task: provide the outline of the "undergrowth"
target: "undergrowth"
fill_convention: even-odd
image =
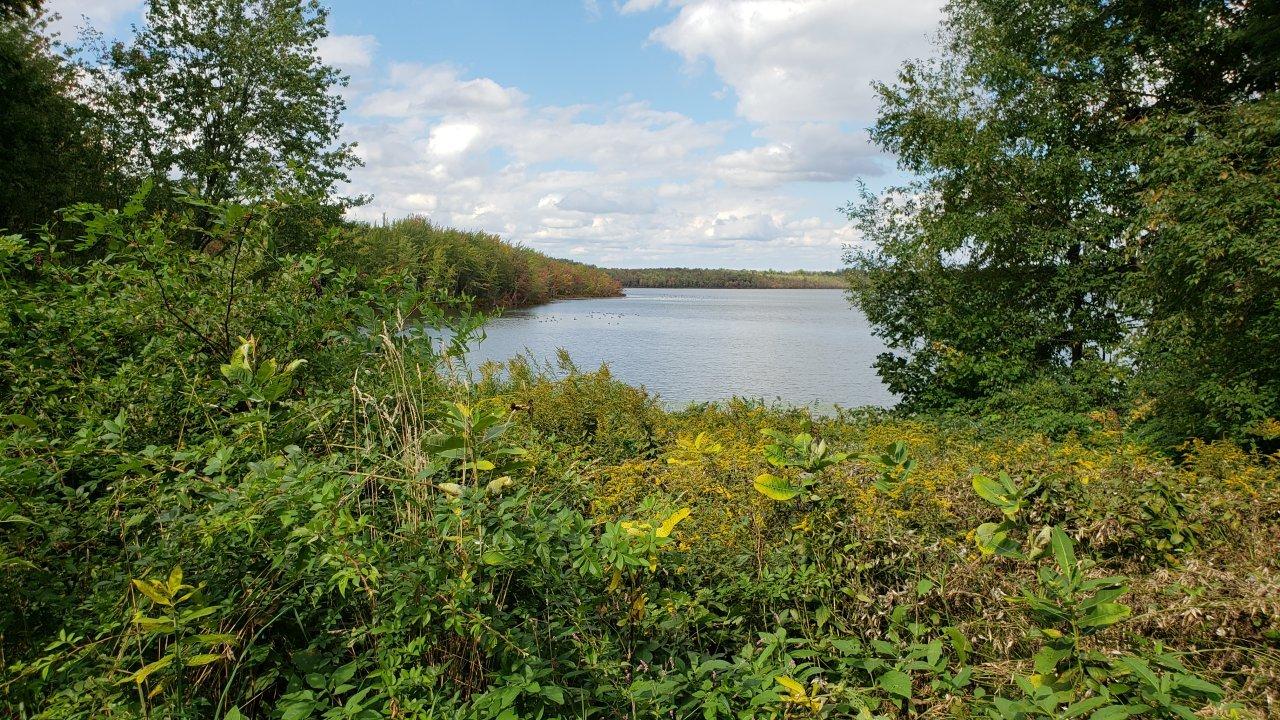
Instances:
[[[4,238],[0,250],[6,355],[0,452],[0,697],[7,718],[542,718],[1269,717],[1280,702],[1280,473],[1274,459],[1224,443],[1192,443],[1177,459],[1134,441],[1120,418],[1104,413],[1055,438],[1031,430],[857,411],[828,417],[741,400],[667,413],[650,395],[562,358],[558,365],[469,368],[463,348],[483,322],[452,299],[391,282],[376,286],[333,266],[322,241],[311,256],[277,256],[256,217],[223,209],[213,227],[194,230],[180,217],[149,217],[135,204],[118,213],[80,207],[67,219],[83,228],[77,240]],[[189,251],[209,244],[171,241],[176,231],[217,234],[222,252]]]

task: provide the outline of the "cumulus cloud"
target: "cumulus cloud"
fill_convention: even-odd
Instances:
[[[493,232],[543,251],[604,264],[693,264],[804,267],[835,267],[843,244],[851,239],[839,217],[806,215],[803,199],[784,190],[787,181],[844,179],[870,161],[861,144],[835,127],[813,124],[759,130],[759,147],[735,150],[725,146],[730,123],[702,121],[627,98],[611,103],[565,107],[534,105],[525,93],[490,78],[468,77],[452,66],[395,65],[363,100],[347,131],[367,165],[353,172],[353,189],[374,195],[373,203],[352,213],[362,219],[425,213],[440,223]]]
[[[866,120],[874,116],[875,104],[871,81],[892,78],[902,60],[928,54],[931,35],[941,16],[942,0],[692,0],[683,4],[674,20],[652,32],[652,39],[680,54],[692,68],[705,61],[735,91],[741,116],[762,123]],[[632,1],[621,7],[623,12],[653,7],[658,3]]]
[[[784,125],[768,127],[756,134],[769,140],[755,147],[736,150],[716,158],[715,165],[719,177],[730,183],[749,186],[768,186],[797,181],[824,182],[846,181],[861,175],[876,175],[883,171],[878,156],[869,143],[864,131],[847,131],[835,125],[823,123],[806,123],[798,125]]]
[[[504,87],[489,78],[462,80],[458,69],[448,65],[425,66],[414,63],[393,63],[387,80],[388,88],[371,94],[364,102],[360,112],[366,115],[375,116],[382,115],[396,117],[429,116],[445,113],[481,112],[486,113],[498,112],[514,108],[524,103],[525,95],[517,89]]]
[[[317,44],[318,54],[325,63],[349,72],[368,68],[372,65],[374,56],[379,44],[373,35],[346,35],[336,34],[320,39]]]

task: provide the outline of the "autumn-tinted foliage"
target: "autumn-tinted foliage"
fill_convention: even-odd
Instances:
[[[437,289],[456,295],[467,295],[484,308],[516,307],[575,297],[606,297],[620,294],[620,285],[602,270],[579,263],[551,258],[531,249],[511,244],[493,234],[440,227],[425,218],[410,217],[383,225],[358,227],[340,252],[341,261],[360,272],[381,277],[409,276],[415,279],[420,287]]]

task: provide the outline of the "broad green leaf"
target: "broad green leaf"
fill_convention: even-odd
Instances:
[[[980,551],[985,555],[995,554],[1007,540],[1007,533],[1000,524],[988,522],[981,525],[975,531],[975,542]]]
[[[892,668],[880,676],[877,681],[877,685],[890,694],[905,700],[910,700],[912,693],[912,680],[909,675],[901,671]]]
[[[972,485],[974,490],[981,498],[994,505],[1001,508],[1007,507],[1010,503],[1001,484],[984,475],[975,474],[972,479]]]
[[[1068,706],[1063,712],[1063,718],[1073,718],[1078,717],[1095,710],[1111,702],[1110,698],[1102,696],[1095,696],[1074,703]]]
[[[949,626],[943,630],[948,637],[959,661],[962,665],[967,664],[967,660],[968,654],[971,650],[971,645],[962,632],[957,628],[953,626]]]
[[[1061,572],[1065,575],[1073,575],[1077,562],[1075,557],[1073,543],[1068,535],[1056,526],[1051,530],[1050,541],[1055,560]]]
[[[1096,711],[1090,716],[1090,720],[1123,720],[1149,709],[1145,706],[1137,705],[1132,706],[1126,705],[1113,705],[1111,706],[1102,708]]]
[[[1092,610],[1084,619],[1079,622],[1079,626],[1083,628],[1099,628],[1112,625],[1130,616],[1131,610],[1129,606],[1117,603],[1101,603],[1095,606]]]

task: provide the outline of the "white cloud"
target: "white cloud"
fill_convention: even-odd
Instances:
[[[626,14],[642,12],[651,10],[663,4],[663,0],[628,0],[619,7],[619,12]]]
[[[346,72],[365,69],[371,66],[378,46],[376,38],[371,35],[339,35],[328,36],[317,41],[317,50],[320,57],[326,64],[334,66]]]
[[[724,154],[716,159],[715,166],[719,176],[727,182],[749,186],[771,186],[786,182],[801,181],[833,182],[850,180],[856,176],[880,174],[881,170],[878,154],[870,144],[864,132],[849,132],[831,124],[819,123],[769,126],[756,134],[769,140],[765,144]]]
[[[374,202],[352,213],[367,220],[424,212],[443,224],[486,230],[547,252],[604,264],[693,264],[835,268],[848,235],[840,218],[805,215],[803,200],[780,189],[781,182],[848,175],[851,166],[865,159],[835,127],[816,125],[761,129],[761,147],[739,151],[725,148],[726,122],[705,122],[628,99],[601,105],[562,107],[533,105],[524,93],[488,78],[467,78],[452,66],[394,66],[375,92],[365,96],[346,134],[358,142],[367,166],[353,172],[353,187],[374,194]]]
[[[750,120],[765,123],[820,121],[865,121],[874,116],[875,104],[871,81],[892,79],[901,61],[929,53],[930,37],[941,16],[942,0],[691,0],[681,6],[675,19],[654,31],[651,38],[680,54],[692,68],[705,59],[737,95],[739,114]],[[620,9],[624,12],[653,7],[658,3],[632,0]]]
[[[372,94],[365,101],[361,110],[363,114],[374,116],[380,115],[396,117],[433,116],[447,113],[468,112],[492,112],[512,109],[525,101],[525,95],[517,89],[504,87],[487,78],[464,80],[460,79],[458,69],[448,65],[423,66],[415,63],[396,63],[391,66],[387,89]]]
[[[466,151],[480,134],[481,130],[475,123],[444,123],[435,127],[429,134],[428,148],[432,154],[439,156],[456,156]]]

